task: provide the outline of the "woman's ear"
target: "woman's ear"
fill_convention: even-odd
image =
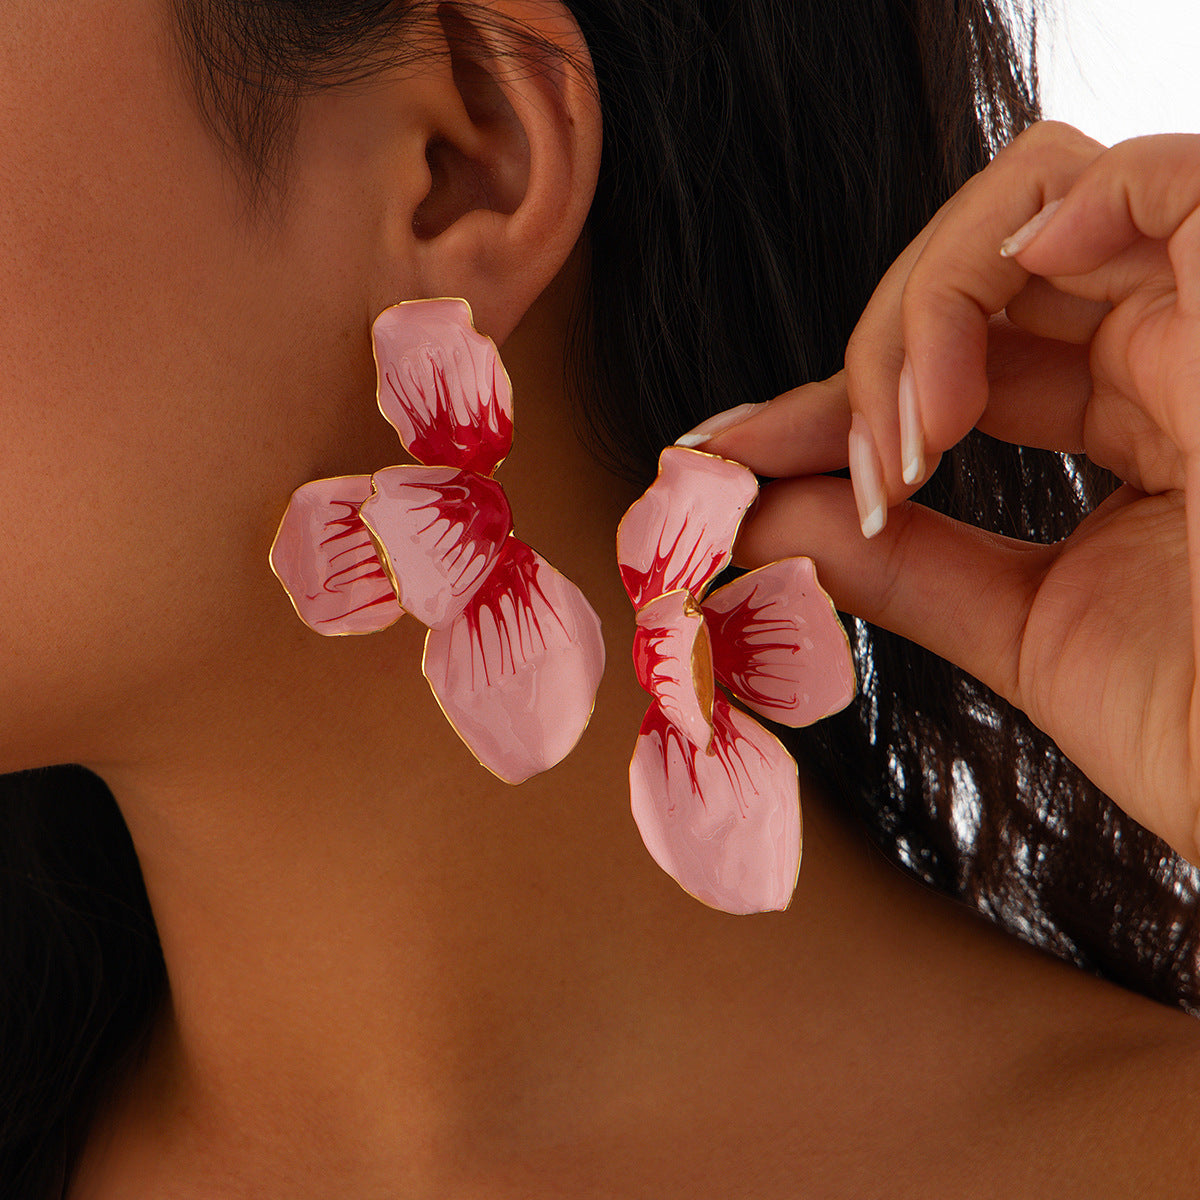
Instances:
[[[408,174],[394,189],[387,221],[389,250],[404,258],[422,296],[464,296],[471,304],[479,328],[501,342],[563,267],[581,235],[594,193],[601,150],[601,118],[590,57],[576,21],[564,5],[536,0],[493,0],[488,4],[447,2],[436,6],[421,66],[405,80],[412,123],[401,157],[421,161],[393,162],[394,169]],[[380,307],[406,296],[388,295]]]

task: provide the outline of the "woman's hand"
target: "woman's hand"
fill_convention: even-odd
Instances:
[[[1026,712],[1099,787],[1189,859],[1200,864],[1200,705],[1197,694],[1200,616],[1200,136],[1143,137],[1108,150],[1066,126],[1046,123],[1024,133],[953,198],[881,282],[851,339],[843,373],[785,395],[704,445],[782,479],[768,489],[739,542],[739,561],[751,566],[791,554],[811,554],[838,606],[901,634],[960,665]],[[943,453],[974,427],[1007,441],[1078,453],[1118,474],[1124,485],[1064,541],[1051,547],[1016,542],[954,522],[907,500]],[[1056,198],[1063,201],[1034,234],[1000,251],[1011,234]],[[815,476],[849,464],[854,482]]]

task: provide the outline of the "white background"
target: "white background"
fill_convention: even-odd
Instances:
[[[1106,144],[1141,134],[1160,132],[1200,132],[1200,0],[1040,0],[1038,61],[1045,115],[1071,123]]]

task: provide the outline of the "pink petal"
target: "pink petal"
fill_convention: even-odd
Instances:
[[[713,752],[706,754],[687,740],[654,703],[644,719],[630,769],[632,811],[642,837],[654,860],[691,895],[714,908],[736,914],[786,909],[796,885],[802,845],[797,766],[780,742],[754,720],[732,708],[720,694],[715,701]]]
[[[742,465],[696,451],[669,446],[659,458],[659,474],[653,485],[624,515],[617,532],[617,555],[622,578],[635,609],[664,594],[683,588],[698,598],[712,578],[729,563],[732,545],[741,520],[757,493],[756,477]]]
[[[385,565],[394,579],[396,591],[405,609],[431,628],[446,628],[459,616],[492,569],[512,529],[511,513],[504,492],[498,483],[477,474],[446,467],[399,466],[382,470],[373,475],[374,494],[361,505],[361,518],[386,556]]]
[[[431,631],[427,639],[423,670],[447,718],[482,764],[503,780],[516,784],[558,763],[573,749],[588,723],[605,661],[599,620],[579,590],[517,538],[510,538],[497,564],[458,620],[448,629]]]
[[[688,592],[676,591],[651,602],[639,610],[633,646],[635,668],[639,682],[657,701],[665,716],[696,746],[707,750],[712,736],[712,709],[715,689],[712,654],[703,614]]]
[[[441,299],[404,302],[386,309],[374,322],[373,332],[378,378],[378,402],[383,415],[396,429],[405,447],[418,461],[431,465],[447,465],[489,476],[508,453],[512,442],[512,396],[510,383],[492,340],[474,330],[469,306],[462,300]]]
[[[819,587],[812,559],[800,557],[783,560],[751,572],[711,594],[702,607],[710,628],[716,677],[751,708],[769,719],[794,727],[805,726],[845,707],[856,694],[856,677],[848,640],[830,597]]]
[[[403,614],[367,529],[359,515],[360,504],[372,493],[370,476],[352,476],[319,480],[304,485],[294,492],[270,551],[270,563],[302,620],[317,632],[326,635],[361,634],[384,629]]]

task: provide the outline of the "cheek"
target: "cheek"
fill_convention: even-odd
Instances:
[[[266,476],[272,446],[285,438],[285,415],[255,390],[274,370],[261,348],[275,290],[268,263],[249,260],[246,237],[236,222],[237,189],[189,101],[171,46],[166,0],[39,0],[20,16],[0,10],[0,275],[0,500],[6,515],[0,535],[0,770],[36,764],[47,757],[81,757],[105,708],[132,703],[156,685],[221,652],[220,614],[251,551],[265,563],[269,494],[283,507],[289,487]]]

